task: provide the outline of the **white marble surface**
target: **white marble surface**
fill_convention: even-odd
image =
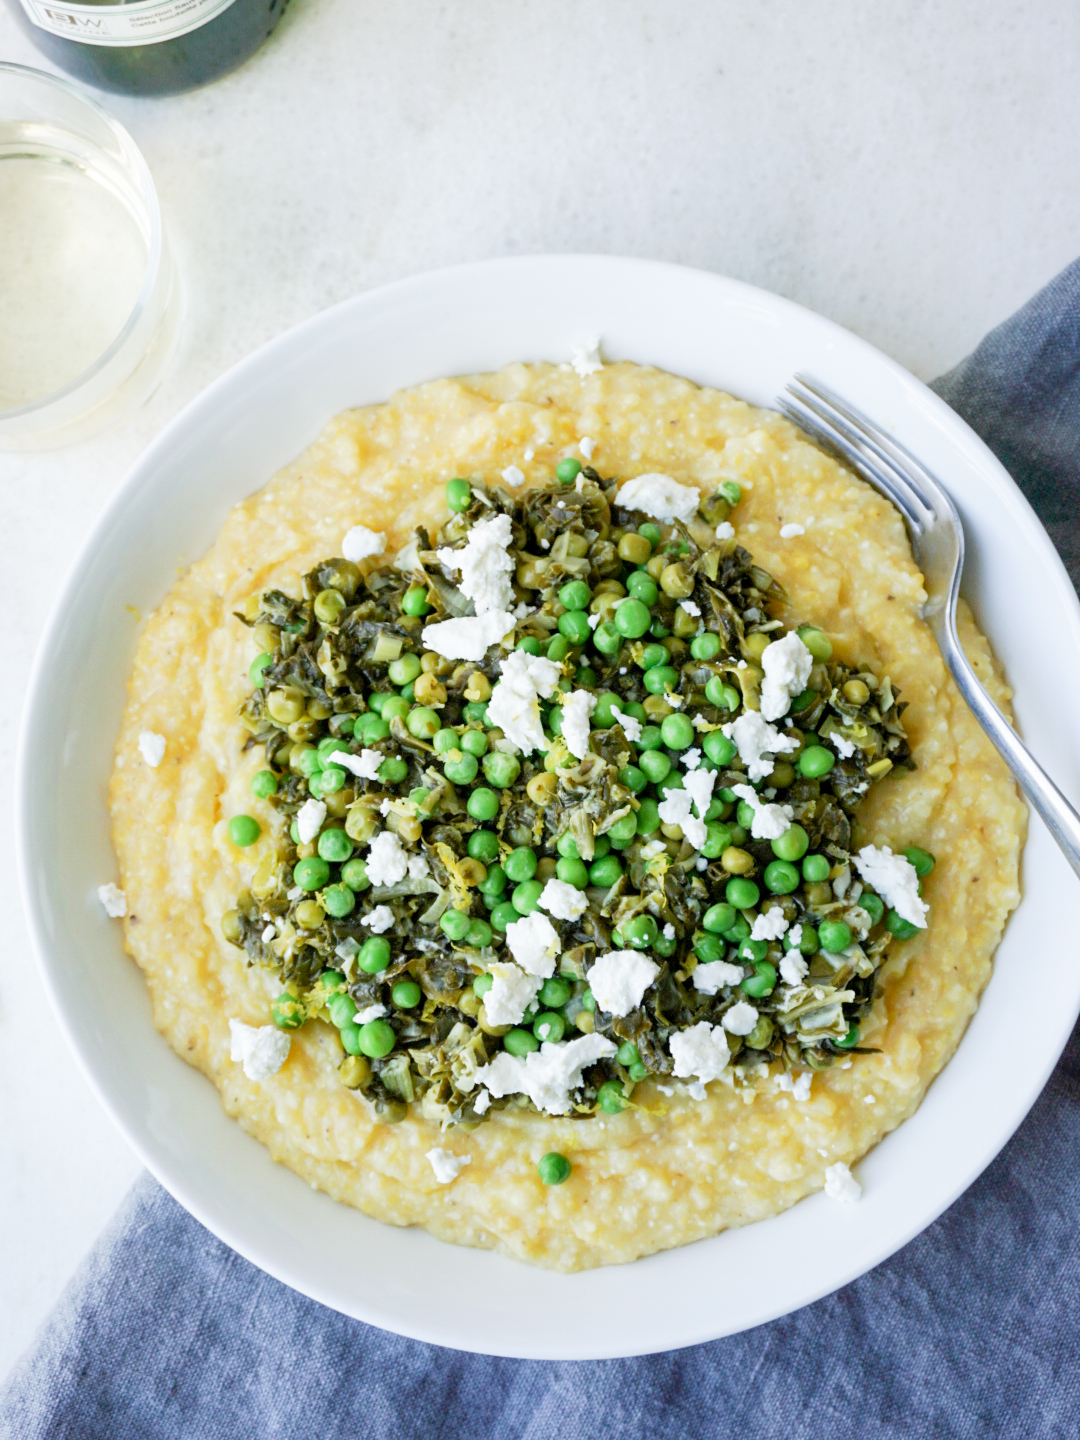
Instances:
[[[546,251],[595,251],[656,257],[712,269],[776,290],[844,323],[927,378],[951,364],[1080,250],[1080,93],[1075,74],[1080,15],[1070,0],[845,5],[828,0],[484,0],[377,5],[370,0],[297,0],[269,45],[239,73],[201,92],[166,100],[107,99],[142,147],[156,179],[182,268],[189,307],[180,357],[151,405],[119,432],[63,454],[0,458],[1,609],[7,634],[6,699],[0,717],[7,798],[23,687],[45,616],[89,523],[152,435],[208,381],[267,338],[344,296],[423,269],[497,255]],[[13,924],[0,966],[0,1229],[7,1239],[0,1295],[0,1375],[24,1347],[139,1169],[67,1054],[37,978],[20,913],[9,824],[3,828],[2,903]],[[45,65],[0,9],[0,59]]]

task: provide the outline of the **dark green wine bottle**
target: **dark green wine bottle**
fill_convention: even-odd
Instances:
[[[226,74],[247,59],[269,35],[286,8],[288,0],[78,0],[6,0],[37,47],[60,68],[96,87],[129,94],[164,95],[195,88]]]

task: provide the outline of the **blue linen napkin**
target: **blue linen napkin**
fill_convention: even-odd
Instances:
[[[575,1363],[523,1362],[464,1354],[396,1337],[333,1313],[264,1275],[208,1233],[147,1176],[139,1182],[0,1393],[0,1435],[7,1440],[121,1440],[236,1440],[249,1436],[339,1440],[456,1440],[463,1436],[521,1440],[635,1440],[727,1440],[885,1440],[983,1440],[994,1436],[1073,1440],[1080,1432],[1080,1243],[1080,1028],[1044,1092],[1018,1133],[980,1179],[927,1231],[874,1271],[811,1307],[747,1333],[687,1350],[622,1361]],[[934,386],[1000,456],[1036,507],[1078,582],[1080,562],[1080,296],[1079,260]]]

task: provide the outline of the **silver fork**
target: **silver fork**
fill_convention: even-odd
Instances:
[[[1080,816],[1027,749],[981,683],[961,647],[955,621],[964,552],[964,536],[960,517],[948,494],[920,462],[861,413],[817,381],[798,374],[778,399],[778,408],[802,430],[834,451],[895,505],[906,522],[915,558],[922,571],[928,598],[922,610],[960,692],[1076,872],[1080,877]]]

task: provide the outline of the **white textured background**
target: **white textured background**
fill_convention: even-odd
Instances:
[[[9,814],[13,751],[25,678],[48,610],[88,525],[150,437],[208,381],[266,339],[338,299],[423,269],[487,257],[544,251],[594,251],[660,258],[719,271],[782,293],[848,326],[927,378],[949,366],[1080,250],[1080,13],[1072,0],[952,0],[948,5],[872,0],[419,0],[297,0],[269,44],[240,72],[199,93],[156,101],[107,97],[150,161],[183,273],[189,311],[180,356],[161,392],[131,424],[91,445],[49,456],[0,457],[0,613],[4,627],[1,782]],[[10,823],[4,825],[0,883],[8,936],[0,966],[0,1372],[8,1369],[136,1173],[137,1165],[67,1055],[34,970],[15,884]],[[43,65],[10,16],[0,9],[0,59]]]

